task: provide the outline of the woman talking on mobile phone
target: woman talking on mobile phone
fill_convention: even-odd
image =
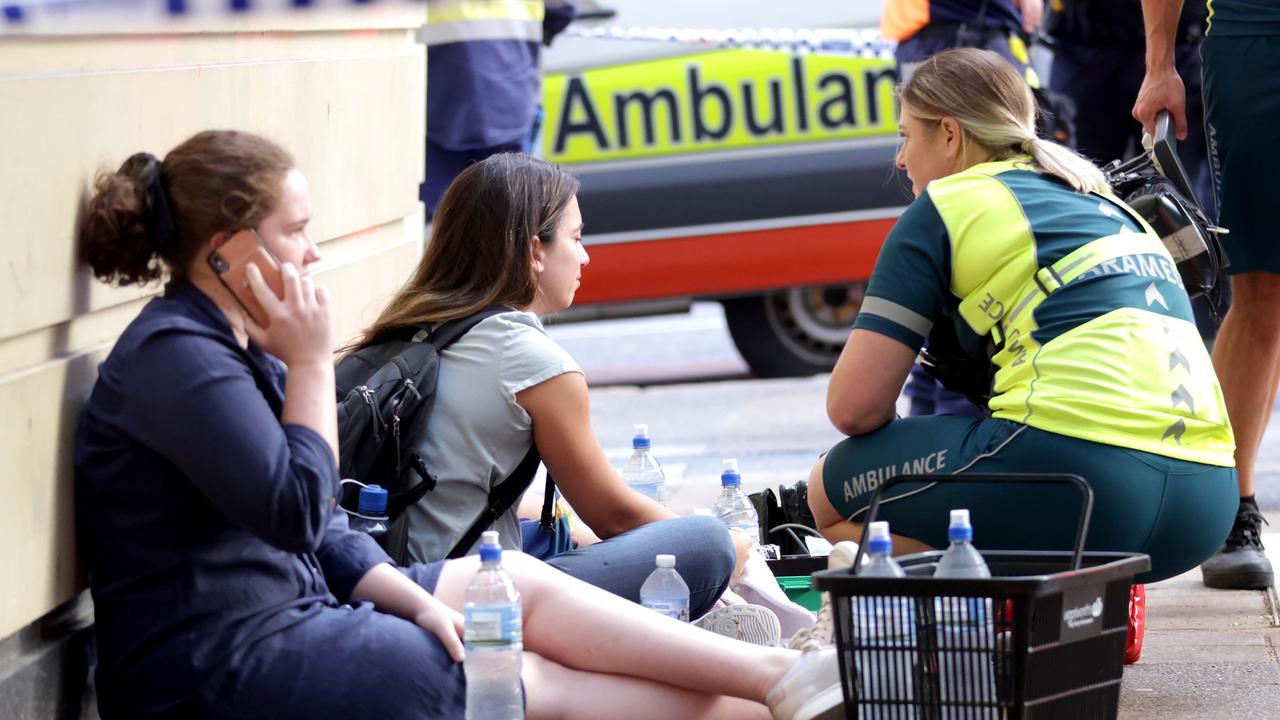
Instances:
[[[465,694],[460,610],[466,585],[479,567],[475,558],[396,568],[369,536],[348,529],[346,515],[333,507],[338,485],[334,383],[327,293],[305,274],[319,254],[306,229],[311,213],[308,184],[286,152],[266,139],[238,131],[200,132],[159,159],[135,154],[116,172],[99,177],[80,232],[80,253],[99,279],[123,285],[144,284],[168,274],[171,280],[126,329],[107,358],[80,419],[75,454],[78,530],[95,605],[98,646],[97,689],[102,718],[462,718]],[[836,661],[831,651],[807,653],[750,645],[689,627],[569,577],[517,552],[503,558],[523,598],[525,655],[522,673],[528,717],[599,717],[815,718],[840,703]],[[248,228],[279,262],[279,297],[254,263],[245,269],[246,287],[219,279],[221,249]],[[245,316],[242,291],[261,304],[265,327]]]

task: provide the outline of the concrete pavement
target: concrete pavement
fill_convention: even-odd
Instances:
[[[1119,717],[1123,720],[1157,718],[1173,720],[1268,720],[1280,717],[1280,664],[1277,660],[1277,646],[1280,642],[1280,621],[1274,592],[1226,591],[1204,588],[1198,570],[1148,586],[1147,634],[1141,661],[1125,668]],[[1280,531],[1262,536],[1274,566],[1280,567]],[[1271,529],[1280,529],[1280,513],[1267,513]]]

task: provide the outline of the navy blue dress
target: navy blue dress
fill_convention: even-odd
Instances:
[[[130,324],[106,360],[80,420],[75,455],[78,533],[95,603],[98,646],[97,690],[103,719],[152,717],[197,718],[462,718],[465,694],[463,674],[434,636],[412,623],[377,611],[371,604],[344,605],[358,580],[376,564],[391,561],[369,536],[349,530],[345,514],[333,509],[339,474],[327,443],[308,427],[281,424],[285,370],[279,361],[255,347],[240,348],[223,314],[205,294],[186,281],[175,281]],[[431,592],[439,576],[440,563],[401,570]]]

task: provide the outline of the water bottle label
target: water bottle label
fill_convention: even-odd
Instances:
[[[466,607],[464,612],[465,622],[464,639],[466,643],[518,643],[522,641],[522,621],[520,604],[513,605],[473,605]]]
[[[689,606],[687,602],[683,603],[663,600],[651,599],[642,599],[642,606],[683,622],[689,622]]]
[[[885,596],[855,598],[855,606],[860,629],[859,635],[862,642],[872,645],[884,642],[905,640],[914,645],[916,633],[916,617],[914,601],[910,598]]]

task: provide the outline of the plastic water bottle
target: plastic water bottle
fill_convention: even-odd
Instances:
[[[991,709],[977,709],[977,717],[997,716],[993,663],[995,643],[990,599],[978,597],[939,597],[934,600],[938,631],[940,690],[943,703],[943,718],[969,717],[967,707],[945,707],[947,702],[972,702],[991,703]],[[972,543],[973,530],[968,509],[951,510],[948,532],[949,546],[937,563],[934,578],[960,578],[983,579],[992,577],[985,561]]]
[[[656,568],[644,582],[640,591],[641,604],[645,607],[683,622],[689,622],[690,594],[688,586],[675,569],[675,556],[668,554],[656,555]]]
[[[861,686],[860,697],[869,704],[861,705],[859,717],[866,719],[893,718],[916,719],[916,708],[909,704],[913,699],[913,675],[916,666],[915,603],[911,597],[885,596],[854,596],[859,643],[869,648],[856,652],[856,658]],[[892,557],[892,540],[887,522],[873,522],[870,526],[867,547],[868,556],[858,573],[859,577],[901,578],[905,576],[903,569]]]
[[[634,425],[633,452],[620,475],[630,488],[660,503],[665,500],[665,474],[651,451],[651,441],[648,431],[648,426],[644,424]]]
[[[465,620],[464,641],[466,652],[464,667],[466,679],[466,720],[522,720],[524,716],[521,680],[522,618],[520,597],[509,576],[501,565],[501,547],[496,530],[482,533],[481,567],[466,590],[464,613]]]
[[[386,490],[375,484],[362,487],[359,493],[357,513],[349,515],[349,529],[366,533],[375,537],[385,534],[389,528],[389,519],[386,514],[388,494]]]
[[[755,508],[741,488],[741,480],[736,459],[724,459],[721,480],[722,490],[713,507],[713,514],[723,522],[731,530],[738,530],[747,534],[752,539],[754,547],[760,545],[759,521]]]

